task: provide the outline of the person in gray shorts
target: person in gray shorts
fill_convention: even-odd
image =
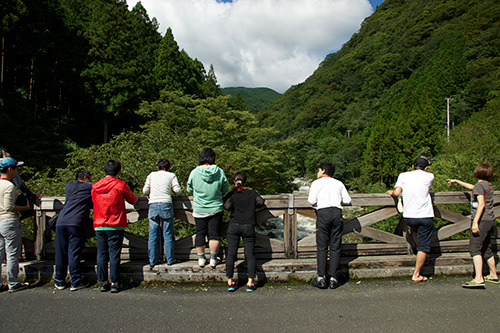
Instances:
[[[493,166],[486,164],[479,164],[474,171],[474,177],[478,180],[475,185],[454,179],[447,179],[449,185],[458,184],[472,191],[471,202],[471,227],[469,247],[469,252],[473,259],[475,274],[474,279],[461,285],[465,288],[484,288],[485,281],[499,285],[500,281],[496,272],[496,267],[494,255],[490,245],[491,237],[495,231],[497,223],[493,209],[494,197],[494,193],[490,182],[489,181],[493,175]],[[483,260],[485,260],[489,268],[489,275],[483,278]]]

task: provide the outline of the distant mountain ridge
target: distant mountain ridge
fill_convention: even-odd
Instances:
[[[264,126],[274,126],[279,133],[275,138],[290,144],[289,164],[297,166],[301,173],[312,173],[323,159],[336,162],[336,177],[345,180],[349,185],[378,184],[389,186],[394,183],[399,173],[408,168],[415,157],[421,154],[431,158],[440,156],[446,143],[446,98],[453,98],[450,110],[450,123],[459,125],[482,110],[491,98],[498,95],[500,64],[500,2],[496,0],[385,0],[361,25],[360,29],[338,52],[329,54],[314,73],[303,82],[290,88],[279,98],[257,115]]]
[[[243,100],[243,105],[244,109],[249,111],[252,113],[257,113],[265,109],[268,105],[276,100],[281,94],[277,92],[272,89],[263,87],[256,88],[234,87],[229,87],[220,89],[222,94],[227,94],[232,96],[233,100],[237,100],[236,99],[239,94]]]

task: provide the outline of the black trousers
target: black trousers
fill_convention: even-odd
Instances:
[[[317,254],[317,270],[318,276],[326,276],[327,260],[327,253],[329,247],[330,253],[328,272],[328,276],[336,278],[339,265],[343,226],[342,217],[342,210],[336,207],[330,207],[321,209],[317,210],[316,232]]]
[[[256,276],[255,240],[256,239],[254,226],[250,224],[239,224],[229,223],[227,234],[228,248],[226,262],[226,277],[232,278],[234,273],[234,262],[236,261],[238,248],[240,237],[242,238],[244,246],[245,257],[247,262],[248,274],[248,278],[255,278]]]

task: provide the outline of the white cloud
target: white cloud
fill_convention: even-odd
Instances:
[[[362,21],[374,11],[368,0],[235,0],[231,3],[220,3],[215,0],[140,0],[150,17],[157,17],[162,35],[170,26],[180,48],[185,50],[192,58],[198,58],[207,68],[213,64],[220,87],[242,86],[247,87],[269,87],[281,93],[291,86],[302,82],[310,76],[329,52],[338,50],[359,28]],[[129,6],[134,6],[136,2],[129,0]]]

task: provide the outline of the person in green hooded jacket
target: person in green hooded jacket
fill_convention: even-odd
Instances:
[[[215,164],[215,159],[216,155],[214,150],[210,148],[205,148],[199,153],[198,166],[192,170],[189,176],[186,190],[194,196],[193,203],[193,216],[195,219],[196,231],[195,244],[198,256],[198,263],[200,267],[204,267],[206,263],[205,250],[206,242],[207,235],[210,252],[210,267],[215,268],[217,264],[217,259],[220,243],[220,232],[223,215],[223,195],[228,191],[229,185],[224,171]]]

